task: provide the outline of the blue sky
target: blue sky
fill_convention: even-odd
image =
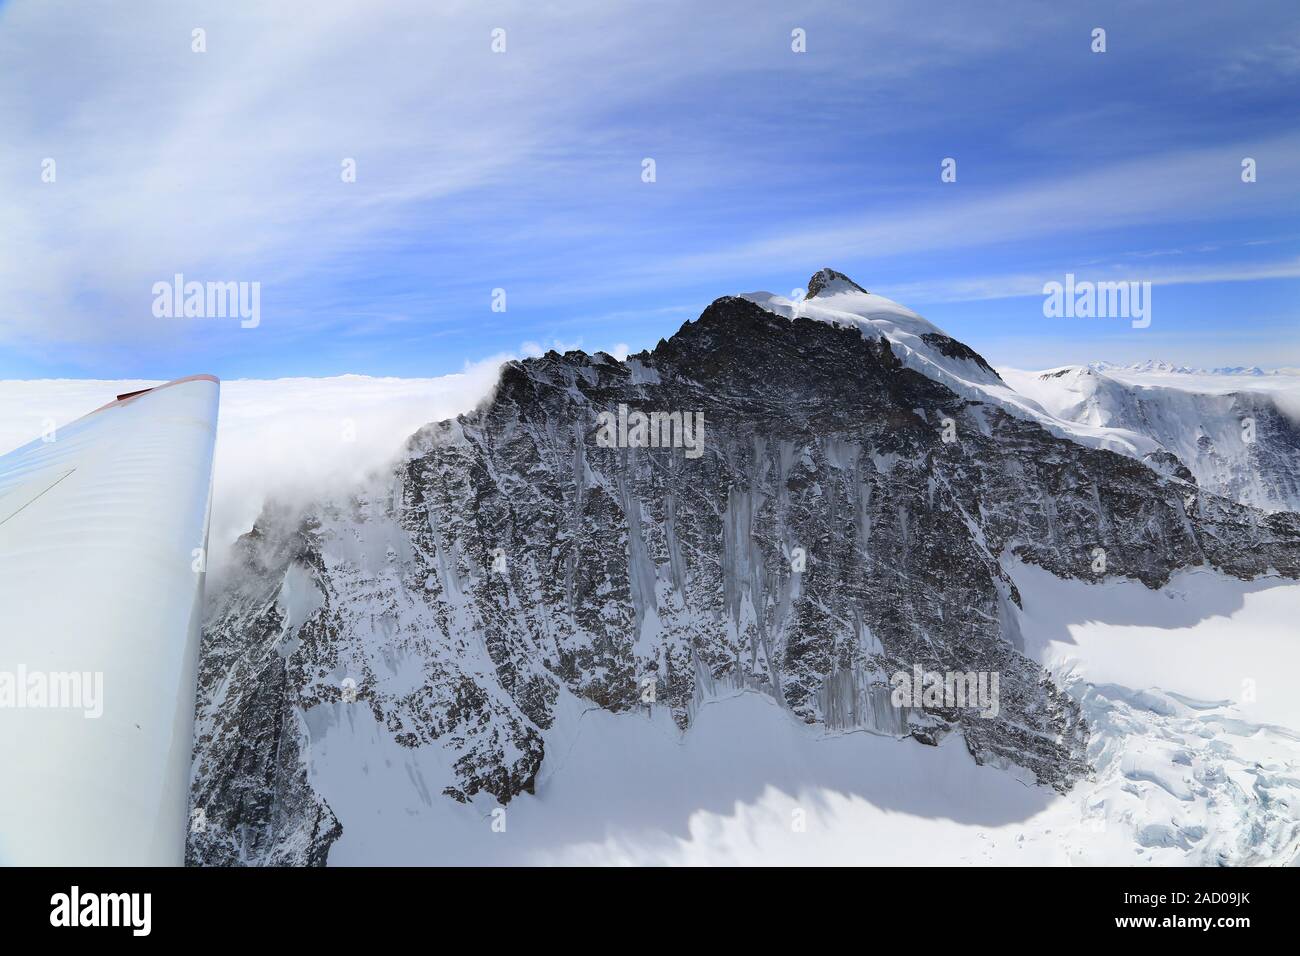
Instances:
[[[1086,11],[1045,4],[743,3],[505,3],[245,4],[145,3],[129,23],[104,5],[14,0],[0,7],[0,127],[7,141],[0,165],[0,377],[165,378],[206,371],[227,378],[342,374],[437,376],[488,356],[559,345],[590,350],[652,347],[721,294],[762,289],[787,294],[825,265],[914,308],[997,364],[1039,367],[1082,361],[1158,358],[1191,365],[1300,365],[1300,9],[1294,2],[1090,4]],[[1152,326],[1134,330],[1125,319],[1044,319],[1041,286],[1070,272],[1082,279],[1153,281]],[[260,282],[261,324],[244,330],[236,320],[155,318],[151,286],[180,272],[188,279]],[[943,158],[957,159],[957,182],[939,181]],[[1256,159],[1258,182],[1241,183],[1241,160]],[[791,51],[792,29],[806,30],[807,53]],[[1091,52],[1093,28],[1106,29],[1106,53]],[[343,159],[356,159],[357,182],[341,181]],[[491,311],[493,289],[506,290],[506,313]],[[506,52],[491,52],[495,27],[506,30]],[[192,29],[205,29],[206,52],[192,51]],[[640,178],[645,157],[656,160],[656,182]],[[56,160],[55,182],[41,182],[44,159]]]

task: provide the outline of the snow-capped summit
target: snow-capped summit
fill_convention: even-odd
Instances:
[[[1033,398],[1009,386],[985,358],[908,307],[879,294],[867,292],[852,279],[832,269],[823,269],[809,280],[809,289],[816,288],[818,294],[797,301],[765,291],[744,293],[739,296],[770,312],[792,319],[804,318],[858,329],[864,336],[884,340],[904,365],[941,384],[968,400],[991,403],[1015,416],[1032,421],[1055,434],[1095,448],[1106,448],[1139,458],[1158,450],[1158,445],[1146,435],[1119,427],[1102,428],[1052,415]]]
[[[870,294],[845,274],[829,268],[823,268],[812,276],[807,283],[807,297],[812,298],[823,294],[830,295],[840,292],[849,291],[854,291],[865,294]]]

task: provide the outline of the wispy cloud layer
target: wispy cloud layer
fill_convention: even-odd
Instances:
[[[129,20],[111,7],[60,0],[17,0],[1,7],[0,196],[0,374],[161,375],[208,369],[229,376],[353,370],[428,375],[531,338],[650,344],[715,295],[748,288],[793,286],[823,264],[854,270],[869,284],[931,291],[929,301],[1022,294],[1018,278],[1116,259],[1121,248],[1197,240],[1278,240],[1300,198],[1300,134],[1284,106],[1300,89],[1287,36],[1300,19],[1285,3],[1261,3],[1250,17],[1180,5],[1104,6],[1089,14],[1108,28],[1108,53],[1089,52],[1090,19],[1028,3],[946,4],[928,14],[911,4],[654,3],[371,3],[136,4]],[[161,319],[151,311],[153,283],[176,276],[261,283],[263,320],[253,332],[217,321]],[[1225,255],[1185,274],[1272,277],[1271,265]],[[1242,157],[1258,160],[1258,182],[1240,182]],[[940,183],[939,162],[956,157],[958,181]],[[1295,238],[1270,251],[1276,262],[1300,251]],[[509,293],[509,310],[491,311],[494,289]],[[791,50],[793,29],[806,32],[807,53]],[[644,159],[655,159],[655,181],[643,181]]]

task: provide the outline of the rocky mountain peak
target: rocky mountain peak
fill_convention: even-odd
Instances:
[[[790,719],[834,733],[856,730],[933,745],[957,733],[975,762],[1012,770],[1064,793],[1089,772],[1089,730],[1076,701],[1022,651],[1020,594],[1007,568],[1015,561],[1088,582],[1119,575],[1159,588],[1179,569],[1204,565],[1238,577],[1300,574],[1300,514],[1267,515],[1198,490],[1186,474],[1067,440],[991,404],[972,400],[903,362],[890,341],[852,326],[778,315],[743,297],[723,297],[665,341],[622,362],[568,351],[507,364],[493,397],[470,413],[423,428],[385,479],[288,517],[269,510],[243,543],[244,571],[209,602],[200,673],[194,804],[205,811],[206,830],[191,837],[191,862],[320,863],[354,818],[319,792],[310,762],[341,734],[362,733],[366,766],[377,747],[410,762],[420,806],[454,804],[475,817],[538,789],[547,755],[564,751],[563,716],[579,710],[665,715],[681,734],[690,733],[701,707],[730,693],[764,694]],[[994,705],[975,709],[964,696],[895,695],[899,679],[998,681]],[[861,287],[831,269],[811,278],[809,294]],[[939,354],[966,357],[960,342],[929,332]]]
[[[836,292],[853,291],[867,294],[867,291],[843,273],[829,268],[823,268],[812,276],[807,282],[807,297],[812,298],[822,294],[832,294]]]

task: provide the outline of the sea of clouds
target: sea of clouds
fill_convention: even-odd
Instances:
[[[249,531],[267,501],[298,503],[353,487],[371,473],[395,463],[407,439],[423,425],[469,411],[491,394],[506,356],[496,356],[465,367],[464,371],[435,378],[378,378],[357,376],[222,381],[215,459],[209,570],[221,576],[237,536]],[[52,425],[56,430],[125,393],[159,384],[154,380],[0,380],[0,456],[39,437]]]

